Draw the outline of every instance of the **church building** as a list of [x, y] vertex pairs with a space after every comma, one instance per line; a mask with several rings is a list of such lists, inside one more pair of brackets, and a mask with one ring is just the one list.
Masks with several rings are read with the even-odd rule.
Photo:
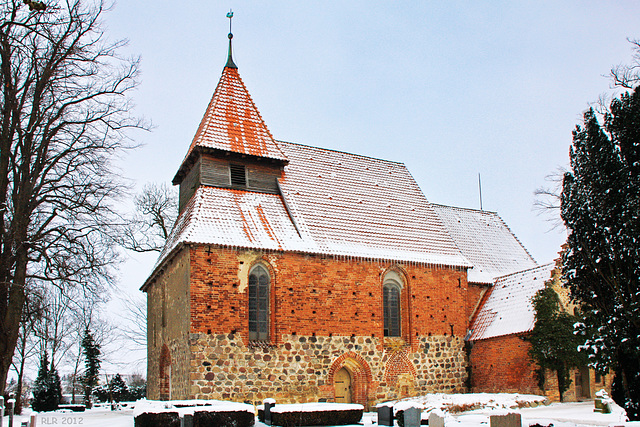
[[[334, 401], [359, 403], [368, 407], [382, 401], [435, 392], [464, 392], [469, 390], [469, 349], [467, 344], [470, 322], [494, 278], [538, 265], [496, 214], [430, 204], [403, 163], [276, 140], [272, 136], [244, 84], [232, 59], [230, 34], [228, 59], [209, 105], [172, 183], [179, 186], [179, 215], [165, 247], [142, 289], [148, 297], [148, 398], [153, 399], [223, 399], [256, 403], [269, 396], [280, 402]], [[482, 236], [484, 252], [466, 248], [454, 232], [463, 224], [480, 221], [475, 237]]]

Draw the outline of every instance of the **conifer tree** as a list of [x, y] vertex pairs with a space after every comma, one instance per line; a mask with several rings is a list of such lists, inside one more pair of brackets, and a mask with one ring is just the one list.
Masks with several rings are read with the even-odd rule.
[[61, 385], [60, 378], [54, 366], [49, 367], [48, 356], [46, 349], [42, 355], [38, 375], [34, 384], [32, 410], [40, 412], [56, 410], [61, 400]]
[[[585, 355], [578, 352], [578, 346], [583, 343], [574, 333], [574, 326], [578, 318], [562, 310], [559, 296], [550, 285], [537, 292], [533, 299], [535, 314], [535, 325], [530, 337], [531, 347], [529, 352], [530, 356], [542, 370], [548, 369], [555, 371], [557, 375], [560, 400], [563, 401], [564, 394], [568, 389], [571, 383], [570, 374], [570, 369], [587, 364]], [[544, 379], [542, 371], [539, 376]]]
[[128, 387], [124, 381], [118, 372], [111, 380], [109, 383], [109, 390], [114, 402], [119, 402], [129, 400], [129, 395], [130, 395]]
[[40, 412], [47, 409], [43, 409], [45, 406], [47, 391], [46, 383], [48, 376], [48, 356], [46, 351], [41, 355], [40, 365], [37, 378], [34, 383], [33, 392], [32, 410]]
[[640, 420], [640, 150], [640, 90], [636, 89], [613, 100], [601, 126], [593, 109], [585, 113], [583, 126], [578, 126], [573, 133], [573, 143], [570, 154], [571, 170], [564, 175], [561, 205], [561, 214], [568, 230], [568, 249], [563, 260], [563, 275], [573, 298], [580, 303], [586, 319], [580, 329], [585, 338], [583, 348], [588, 354], [591, 365], [602, 372], [611, 367], [615, 372], [619, 393], [612, 396], [620, 405], [624, 406], [630, 419]]
[[100, 365], [100, 345], [96, 343], [91, 332], [86, 326], [81, 344], [85, 361], [85, 371], [82, 377], [81, 382], [84, 389], [84, 403], [89, 408], [92, 406], [91, 397], [93, 390], [98, 384]]

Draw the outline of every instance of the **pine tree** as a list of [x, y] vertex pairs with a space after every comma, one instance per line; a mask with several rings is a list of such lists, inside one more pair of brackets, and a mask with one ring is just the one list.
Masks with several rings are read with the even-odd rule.
[[563, 260], [563, 273], [573, 298], [580, 303], [586, 318], [580, 329], [584, 336], [584, 349], [588, 352], [591, 365], [602, 372], [609, 368], [615, 370], [619, 393], [612, 396], [625, 408], [630, 419], [640, 419], [640, 158], [640, 90], [636, 89], [613, 100], [601, 126], [593, 109], [585, 113], [583, 127], [578, 126], [573, 134], [573, 145], [570, 152], [571, 170], [564, 176], [561, 209], [561, 214], [568, 230], [568, 249]]
[[41, 357], [38, 375], [34, 383], [33, 392], [32, 409], [39, 412], [46, 411], [47, 391], [47, 386], [46, 382], [48, 377], [48, 356], [46, 350]]
[[89, 408], [92, 406], [91, 397], [93, 390], [98, 384], [100, 365], [100, 345], [96, 343], [88, 327], [86, 327], [81, 344], [85, 360], [85, 371], [81, 379], [81, 382], [84, 389], [84, 403]]
[[62, 400], [62, 389], [60, 377], [58, 373], [56, 368], [52, 365], [48, 373], [47, 381], [50, 399], [52, 410], [57, 409], [59, 405]]
[[113, 399], [113, 401], [118, 402], [129, 400], [129, 390], [126, 384], [119, 373], [113, 377], [109, 383], [109, 390]]
[[[534, 306], [535, 314], [535, 325], [529, 339], [531, 343], [530, 356], [542, 370], [548, 369], [555, 371], [558, 379], [558, 389], [561, 402], [565, 392], [571, 384], [570, 369], [586, 364], [586, 356], [578, 352], [578, 346], [583, 343], [574, 333], [574, 325], [578, 318], [562, 310], [559, 296], [550, 285], [536, 293], [532, 301]], [[542, 371], [539, 376], [544, 379]]]
[[47, 411], [52, 411], [57, 409], [61, 400], [62, 394], [60, 378], [54, 366], [49, 367], [48, 355], [45, 349], [42, 355], [39, 368], [38, 375], [34, 384], [32, 407], [34, 411], [42, 412]]

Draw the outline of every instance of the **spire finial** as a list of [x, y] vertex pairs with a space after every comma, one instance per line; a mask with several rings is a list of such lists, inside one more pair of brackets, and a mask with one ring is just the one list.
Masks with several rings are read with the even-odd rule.
[[229, 28], [230, 28], [228, 36], [229, 40], [228, 57], [227, 63], [226, 63], [225, 67], [238, 69], [232, 58], [232, 41], [233, 35], [231, 29], [232, 31], [232, 24], [233, 12], [230, 8], [230, 10], [226, 15], [228, 19], [229, 17]]

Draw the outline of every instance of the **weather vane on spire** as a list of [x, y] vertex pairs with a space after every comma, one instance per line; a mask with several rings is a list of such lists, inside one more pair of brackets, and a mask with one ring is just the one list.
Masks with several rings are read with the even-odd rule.
[[233, 36], [232, 31], [232, 24], [233, 12], [230, 8], [230, 10], [226, 15], [228, 19], [229, 17], [229, 28], [230, 28], [228, 36], [229, 40], [228, 60], [227, 61], [226, 67], [229, 68], [237, 68], [232, 58], [232, 40]]
[[230, 8], [230, 10], [226, 15], [228, 19], [229, 17], [229, 28], [230, 28], [229, 32], [229, 36], [230, 40], [233, 36], [232, 33], [232, 24], [233, 12]]

